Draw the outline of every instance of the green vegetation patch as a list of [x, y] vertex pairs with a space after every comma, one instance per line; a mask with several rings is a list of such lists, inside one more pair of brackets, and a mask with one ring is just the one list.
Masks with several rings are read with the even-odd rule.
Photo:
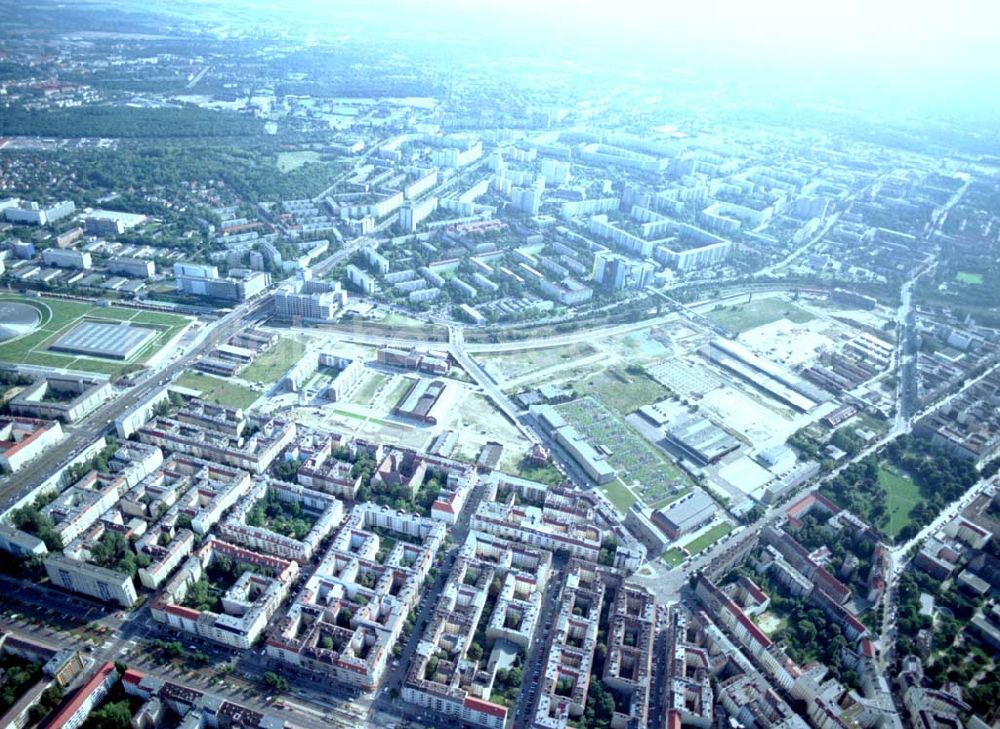
[[239, 374], [242, 378], [249, 381], [267, 385], [275, 382], [294, 365], [299, 362], [306, 350], [305, 344], [293, 338], [283, 337], [269, 350], [258, 357]]
[[798, 324], [808, 322], [816, 317], [796, 305], [777, 298], [768, 298], [754, 301], [749, 303], [721, 307], [707, 313], [706, 316], [717, 323], [733, 331], [740, 333], [784, 318]]
[[673, 568], [682, 564], [686, 558], [684, 553], [678, 547], [672, 547], [663, 554], [662, 558], [664, 562], [668, 567]]
[[667, 389], [649, 377], [638, 367], [619, 368], [609, 367], [573, 385], [576, 392], [582, 396], [591, 395], [598, 399], [611, 410], [621, 415], [628, 414], [643, 406], [662, 400], [669, 395]]
[[518, 468], [518, 476], [530, 480], [552, 486], [556, 486], [562, 483], [564, 476], [551, 462], [541, 466], [533, 464], [524, 459]]
[[211, 375], [190, 371], [182, 373], [174, 382], [180, 386], [200, 391], [202, 399], [222, 405], [237, 408], [247, 408], [258, 399], [259, 394], [247, 387]]
[[949, 504], [957, 499], [979, 480], [980, 474], [969, 460], [953, 455], [926, 439], [903, 435], [890, 443], [878, 454], [846, 467], [836, 476], [823, 484], [820, 491], [843, 507], [857, 514], [883, 534], [902, 543], [916, 535], [921, 527], [931, 522]]
[[387, 375], [373, 371], [366, 371], [363, 382], [357, 389], [354, 394], [350, 399], [350, 402], [357, 405], [368, 406], [373, 399], [376, 393], [389, 379]]
[[983, 275], [978, 273], [964, 272], [957, 272], [955, 278], [955, 280], [960, 283], [976, 285], [981, 285], [983, 282]]
[[299, 540], [303, 539], [310, 531], [318, 519], [318, 515], [303, 508], [300, 503], [285, 501], [279, 498], [275, 491], [268, 490], [264, 497], [255, 504], [246, 515], [246, 525], [265, 528], [270, 531]]
[[276, 156], [276, 165], [280, 173], [287, 173], [297, 169], [308, 163], [321, 161], [321, 156], [318, 152], [307, 150], [290, 152], [279, 152]]
[[684, 545], [691, 555], [696, 555], [703, 551], [723, 537], [730, 533], [734, 527], [730, 524], [724, 523], [712, 527], [702, 534]]
[[0, 712], [4, 712], [16, 703], [26, 691], [42, 677], [42, 663], [29, 663], [13, 655], [5, 655], [0, 658], [0, 669], [3, 673], [3, 683], [0, 687]]
[[623, 515], [627, 512], [632, 504], [638, 500], [635, 494], [620, 481], [613, 481], [609, 483], [601, 486], [600, 489]]
[[894, 540], [904, 528], [912, 522], [910, 514], [914, 507], [923, 501], [919, 489], [912, 479], [901, 475], [883, 466], [878, 470], [878, 484], [886, 494], [886, 501], [889, 514], [889, 522], [885, 532]]
[[263, 134], [263, 122], [245, 115], [207, 110], [193, 105], [185, 105], [179, 108], [142, 108], [122, 106], [99, 106], [89, 105], [65, 109], [34, 111], [13, 108], [7, 109], [0, 120], [0, 136], [24, 135], [54, 137], [121, 137], [134, 138], [250, 136]]
[[392, 384], [386, 395], [384, 402], [394, 405], [399, 402], [413, 384], [413, 379], [405, 377], [398, 377]]

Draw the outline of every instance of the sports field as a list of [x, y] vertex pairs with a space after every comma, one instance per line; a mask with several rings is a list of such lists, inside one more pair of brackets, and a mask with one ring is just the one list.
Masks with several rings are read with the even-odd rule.
[[[0, 344], [0, 361], [5, 362], [64, 368], [114, 375], [145, 362], [190, 323], [189, 317], [110, 306], [99, 306], [91, 303], [48, 298], [36, 298], [13, 295], [0, 295], [0, 299], [14, 301], [34, 307], [41, 315], [41, 325], [32, 332], [13, 340]], [[157, 329], [158, 334], [127, 362], [49, 351], [48, 347], [74, 326], [84, 320], [100, 322], [118, 322], [127, 321]]]

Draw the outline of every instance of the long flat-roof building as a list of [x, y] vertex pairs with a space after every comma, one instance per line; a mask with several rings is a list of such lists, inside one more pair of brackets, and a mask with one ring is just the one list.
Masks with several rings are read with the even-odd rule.
[[431, 380], [420, 378], [413, 383], [392, 411], [394, 415], [409, 418], [430, 424], [436, 424], [438, 420], [438, 413], [439, 405], [446, 400], [445, 396], [449, 389], [449, 384], [441, 380]]
[[666, 441], [689, 459], [702, 466], [718, 462], [723, 457], [739, 449], [741, 443], [733, 436], [707, 419], [695, 416], [685, 416], [670, 424], [666, 430]]
[[91, 378], [49, 375], [39, 380], [22, 391], [9, 402], [10, 411], [15, 414], [44, 419], [57, 419], [67, 423], [75, 422], [87, 416], [103, 402], [111, 396], [112, 389], [109, 380], [95, 377]]
[[530, 411], [553, 439], [567, 452], [589, 477], [599, 484], [608, 483], [616, 477], [616, 471], [596, 449], [550, 405], [532, 405]]
[[49, 346], [49, 350], [61, 352], [126, 361], [131, 359], [157, 335], [157, 329], [124, 323], [115, 324], [95, 321], [82, 321]]
[[127, 574], [94, 565], [59, 554], [55, 554], [46, 558], [44, 562], [47, 575], [53, 584], [68, 590], [91, 596], [103, 601], [116, 603], [124, 607], [131, 607], [138, 598], [132, 578]]

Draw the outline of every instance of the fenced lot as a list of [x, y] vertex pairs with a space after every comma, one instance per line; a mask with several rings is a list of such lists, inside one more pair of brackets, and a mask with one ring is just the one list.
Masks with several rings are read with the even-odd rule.
[[661, 501], [680, 489], [689, 486], [689, 480], [683, 472], [670, 462], [629, 425], [594, 398], [589, 396], [555, 406], [558, 412], [596, 447], [603, 446], [611, 451], [608, 461], [618, 472], [619, 477], [647, 504]]

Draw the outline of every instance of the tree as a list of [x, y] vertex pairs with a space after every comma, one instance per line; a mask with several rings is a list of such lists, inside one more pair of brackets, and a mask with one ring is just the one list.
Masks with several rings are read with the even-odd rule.
[[287, 679], [273, 672], [268, 671], [263, 675], [263, 679], [266, 684], [279, 691], [284, 691], [288, 689], [289, 685]]
[[321, 647], [326, 650], [332, 650], [334, 646], [334, 642], [331, 636], [323, 636], [320, 642]]
[[128, 729], [131, 724], [131, 713], [128, 700], [124, 700], [119, 702], [107, 703], [91, 714], [87, 721], [86, 725], [95, 729]]

